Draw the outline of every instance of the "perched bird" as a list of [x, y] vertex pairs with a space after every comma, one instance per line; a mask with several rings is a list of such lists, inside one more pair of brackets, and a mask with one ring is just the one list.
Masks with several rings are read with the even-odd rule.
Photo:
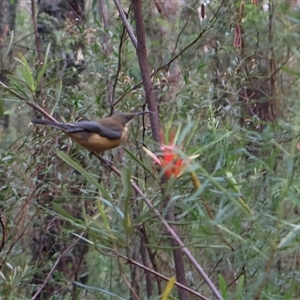
[[128, 126], [133, 119], [137, 116], [149, 112], [129, 113], [116, 112], [112, 116], [92, 121], [81, 121], [73, 123], [57, 123], [47, 120], [38, 118], [34, 118], [31, 122], [36, 124], [47, 125], [60, 129], [68, 136], [84, 148], [90, 151], [99, 153], [119, 146], [126, 137], [128, 130]]

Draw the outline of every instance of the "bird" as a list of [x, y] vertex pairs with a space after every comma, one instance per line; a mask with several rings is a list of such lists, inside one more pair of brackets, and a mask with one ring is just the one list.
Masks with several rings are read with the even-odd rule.
[[132, 122], [135, 117], [149, 112], [144, 110], [143, 112], [133, 113], [115, 112], [109, 117], [98, 119], [94, 121], [81, 121], [73, 123], [57, 123], [49, 120], [38, 118], [31, 119], [31, 123], [43, 125], [46, 125], [60, 129], [68, 136], [84, 148], [92, 152], [100, 153], [120, 146], [127, 135], [128, 131], [128, 125]]

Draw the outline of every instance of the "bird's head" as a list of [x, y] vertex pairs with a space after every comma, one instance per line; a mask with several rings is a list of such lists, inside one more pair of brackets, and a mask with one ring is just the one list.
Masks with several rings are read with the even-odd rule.
[[149, 113], [146, 111], [142, 111], [144, 112], [134, 113], [129, 113], [115, 112], [112, 116], [115, 120], [119, 122], [124, 126], [129, 125], [133, 119], [137, 116], [138, 116], [142, 114]]

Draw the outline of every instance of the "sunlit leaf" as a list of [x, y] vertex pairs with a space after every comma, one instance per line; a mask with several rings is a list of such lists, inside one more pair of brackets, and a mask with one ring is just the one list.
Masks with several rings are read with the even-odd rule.
[[175, 277], [172, 277], [168, 282], [163, 292], [161, 299], [164, 300], [168, 300], [169, 298], [169, 296], [174, 286], [176, 280]]

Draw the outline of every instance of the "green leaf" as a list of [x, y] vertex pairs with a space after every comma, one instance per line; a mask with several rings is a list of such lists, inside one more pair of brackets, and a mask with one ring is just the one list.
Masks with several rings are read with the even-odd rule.
[[192, 138], [193, 136], [193, 132], [195, 129], [195, 122], [191, 121], [181, 130], [180, 135], [177, 141], [177, 145], [180, 147], [182, 145], [183, 145], [185, 150], [188, 145], [185, 142], [186, 137]]
[[184, 145], [187, 150], [188, 154], [189, 152], [189, 146], [193, 138], [194, 140], [195, 138], [195, 134], [198, 129], [199, 131], [198, 125], [199, 127], [199, 121], [195, 122], [192, 122], [193, 125], [190, 132], [188, 132], [186, 138], [185, 136], [185, 141]]
[[97, 181], [96, 177], [89, 173], [81, 166], [70, 157], [64, 152], [58, 150], [57, 152], [56, 150], [57, 155], [64, 161], [80, 173], [84, 176], [85, 176], [87, 180], [91, 183], [103, 194], [105, 198], [109, 199], [111, 202], [111, 198], [109, 194], [103, 186]]
[[4, 60], [8, 57], [8, 56], [11, 50], [11, 48], [14, 38], [14, 31], [12, 31], [14, 30], [10, 31], [10, 39], [7, 49], [3, 58], [1, 59]]
[[110, 227], [110, 223], [104, 208], [103, 206], [103, 202], [99, 201], [97, 201], [98, 209], [99, 211], [103, 221], [105, 225], [106, 229], [110, 230], [111, 229]]
[[244, 287], [245, 276], [243, 275], [241, 275], [238, 280], [236, 290], [236, 298], [237, 300], [241, 300], [242, 299], [243, 285]]
[[224, 277], [223, 278], [222, 274], [218, 274], [218, 280], [220, 292], [221, 294], [224, 299], [224, 300], [228, 299], [227, 288], [227, 287]]
[[69, 214], [58, 204], [54, 202], [53, 201], [53, 205], [57, 212], [62, 216], [69, 220], [69, 221], [78, 222], [78, 219], [73, 217], [73, 216]]
[[36, 79], [36, 86], [38, 87], [44, 75], [46, 70], [49, 66], [49, 64], [47, 64], [48, 60], [49, 53], [51, 45], [51, 43], [49, 43], [46, 50], [44, 60], [43, 65], [39, 71], [38, 72]]
[[111, 297], [114, 297], [114, 299], [125, 300], [127, 299], [125, 298], [123, 298], [106, 290], [95, 287], [88, 286], [76, 281], [74, 281], [75, 284], [87, 290], [99, 292], [102, 294], [107, 295]]
[[26, 59], [22, 53], [19, 53], [19, 55], [20, 59], [17, 58], [15, 59], [23, 65], [19, 67], [23, 77], [22, 79], [24, 79], [27, 87], [34, 96], [36, 92], [36, 83], [33, 76], [32, 72], [28, 63]]
[[[224, 232], [228, 233], [229, 234], [245, 245], [247, 245], [248, 244], [246, 239], [245, 239], [241, 236], [237, 234], [225, 227], [219, 224], [215, 225]], [[255, 246], [251, 245], [249, 247], [259, 254], [264, 258], [266, 259], [269, 257], [265, 254]]]
[[131, 180], [131, 175], [130, 170], [128, 167], [127, 169], [123, 169], [121, 174], [123, 185], [125, 197], [124, 195], [124, 221], [123, 219], [124, 226], [127, 232], [131, 227], [130, 210], [130, 208], [131, 205], [130, 200], [132, 195]]
[[155, 179], [155, 176], [153, 175], [153, 171], [152, 171], [140, 160], [139, 160], [137, 156], [128, 149], [124, 147], [123, 146], [124, 151], [135, 161], [145, 170], [150, 174], [151, 174], [154, 179]]
[[22, 94], [23, 94], [23, 96], [19, 95], [14, 91], [12, 89], [8, 91], [10, 92], [15, 95], [15, 96], [21, 100], [29, 101], [27, 100], [29, 100], [27, 95], [23, 88], [19, 86], [16, 82], [13, 82], [13, 86], [17, 89], [16, 90]]
[[294, 227], [280, 242], [277, 247], [278, 249], [286, 247], [297, 237], [299, 236], [298, 230], [299, 232], [300, 230], [300, 225], [294, 225]]
[[192, 150], [193, 152], [191, 153], [196, 154], [197, 154], [201, 152], [204, 152], [204, 150], [210, 148], [215, 145], [219, 143], [221, 141], [225, 139], [229, 138], [232, 133], [233, 132], [228, 132], [226, 133], [214, 140], [200, 147], [195, 148], [195, 146]]
[[299, 71], [295, 71], [285, 66], [283, 66], [280, 68], [288, 74], [293, 75], [294, 75], [298, 77], [300, 77], [300, 73]]

